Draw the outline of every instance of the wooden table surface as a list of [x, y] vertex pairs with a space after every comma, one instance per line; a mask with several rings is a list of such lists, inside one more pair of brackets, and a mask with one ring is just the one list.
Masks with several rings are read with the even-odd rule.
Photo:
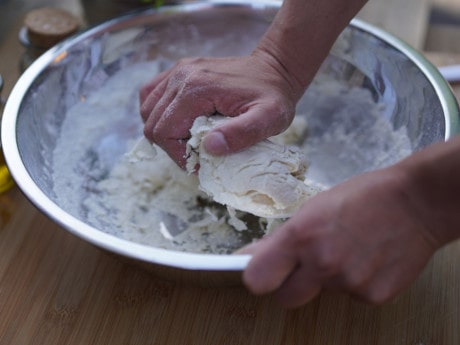
[[[290, 311], [281, 309], [271, 297], [254, 297], [243, 288], [206, 288], [187, 286], [165, 281], [100, 250], [69, 234], [35, 209], [16, 187], [0, 196], [0, 345], [49, 344], [109, 344], [113, 345], [156, 344], [232, 344], [310, 344], [374, 344], [429, 345], [460, 344], [460, 243], [454, 243], [439, 251], [416, 282], [394, 302], [379, 307], [366, 305], [343, 295], [323, 294], [304, 307]], [[374, 0], [359, 15], [404, 38], [413, 45], [423, 50], [423, 38], [426, 33], [429, 1], [421, 0]], [[23, 50], [17, 41], [17, 31], [21, 25], [21, 12], [11, 0], [0, 2], [1, 19], [8, 18], [12, 24], [0, 39], [0, 71], [6, 82], [4, 96], [8, 94], [19, 74], [18, 61]], [[428, 55], [437, 64], [460, 62], [458, 55], [436, 52]], [[77, 0], [64, 0], [57, 3], [81, 15], [82, 9]], [[36, 5], [50, 4], [54, 1], [37, 1]]]

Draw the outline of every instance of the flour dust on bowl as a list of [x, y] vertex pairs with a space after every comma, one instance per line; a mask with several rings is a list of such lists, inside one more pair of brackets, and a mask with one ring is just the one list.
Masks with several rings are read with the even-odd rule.
[[[249, 54], [272, 21], [280, 5], [270, 1], [253, 3], [233, 1], [185, 4], [142, 11], [118, 18], [86, 31], [54, 47], [35, 62], [20, 78], [7, 103], [2, 124], [2, 142], [8, 166], [19, 187], [38, 208], [69, 231], [92, 244], [137, 263], [166, 278], [179, 281], [209, 285], [237, 284], [250, 256], [231, 253], [281, 222], [225, 208], [199, 192], [196, 178], [180, 170], [161, 152], [150, 159], [132, 163], [126, 156], [142, 133], [137, 94], [141, 85], [182, 57], [197, 56], [232, 56]], [[432, 143], [448, 139], [458, 131], [458, 106], [447, 84], [434, 67], [410, 47], [381, 30], [359, 21], [353, 21], [337, 41], [296, 110], [295, 126], [272, 141], [297, 146], [305, 153], [308, 163], [306, 178], [322, 188], [328, 188], [353, 175], [387, 166]]]

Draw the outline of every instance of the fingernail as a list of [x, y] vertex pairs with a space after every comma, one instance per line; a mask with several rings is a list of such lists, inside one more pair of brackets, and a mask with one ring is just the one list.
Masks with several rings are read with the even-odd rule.
[[224, 136], [221, 132], [217, 131], [215, 132], [211, 132], [205, 136], [203, 145], [206, 150], [207, 151], [212, 154], [216, 154], [216, 155], [228, 153], [229, 151], [229, 147], [227, 142]]

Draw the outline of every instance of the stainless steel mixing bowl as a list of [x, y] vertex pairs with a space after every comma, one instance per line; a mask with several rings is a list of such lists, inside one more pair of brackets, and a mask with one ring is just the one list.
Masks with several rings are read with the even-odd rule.
[[[269, 25], [279, 7], [278, 2], [268, 1], [246, 2], [242, 1], [212, 2], [186, 4], [143, 11], [112, 20], [82, 33], [53, 48], [36, 61], [21, 77], [10, 96], [4, 113], [1, 136], [7, 163], [16, 182], [28, 198], [42, 211], [68, 231], [96, 246], [142, 265], [160, 275], [173, 280], [211, 285], [239, 284], [241, 273], [250, 258], [245, 255], [196, 254], [155, 248], [121, 239], [101, 231], [90, 224], [83, 213], [71, 214], [58, 200], [53, 187], [52, 157], [66, 111], [83, 97], [96, 91], [109, 77], [125, 67], [141, 61], [153, 60], [161, 56], [173, 61], [188, 56], [206, 55], [212, 56], [242, 55], [250, 52]], [[334, 78], [369, 89], [375, 102], [386, 105], [382, 115], [395, 129], [406, 127], [412, 150], [418, 150], [434, 142], [448, 139], [459, 131], [458, 106], [448, 86], [436, 69], [411, 47], [383, 31], [355, 19], [344, 32], [346, 46], [332, 52], [322, 67], [322, 72]], [[318, 116], [312, 131], [328, 131], [328, 116]], [[300, 102], [299, 107], [321, 108], [321, 104], [307, 104]], [[365, 168], [354, 169], [353, 174], [361, 173]]]

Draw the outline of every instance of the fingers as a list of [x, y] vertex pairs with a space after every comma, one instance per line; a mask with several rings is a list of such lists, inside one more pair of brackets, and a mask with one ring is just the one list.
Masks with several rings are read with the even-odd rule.
[[314, 272], [314, 269], [300, 260], [295, 249], [287, 246], [287, 242], [283, 240], [283, 234], [278, 235], [272, 234], [275, 236], [269, 236], [239, 251], [239, 253], [252, 253], [253, 257], [243, 275], [243, 281], [250, 291], [255, 294], [266, 294], [274, 292], [281, 305], [287, 308], [292, 308], [297, 307], [306, 303], [318, 295], [321, 289], [320, 281]]
[[[158, 117], [167, 106], [170, 101], [175, 97], [175, 93], [170, 92], [166, 92], [168, 83], [167, 80], [162, 80], [152, 88], [146, 96], [141, 96], [142, 99], [140, 107], [140, 113], [144, 123], [151, 117], [156, 115]], [[141, 91], [146, 93], [146, 88]], [[146, 86], [148, 88], [150, 87]]]
[[[284, 229], [277, 229], [274, 234], [239, 251], [241, 253], [254, 255], [243, 275], [243, 280], [250, 291], [256, 294], [263, 294], [274, 293], [281, 305], [287, 308], [294, 308], [306, 304], [318, 295], [322, 289], [349, 294], [358, 299], [371, 304], [381, 304], [391, 301], [414, 281], [430, 258], [430, 253], [417, 255], [417, 249], [405, 246], [404, 251], [400, 252], [399, 248], [391, 247], [389, 252], [383, 250], [379, 251], [369, 250], [360, 246], [343, 251], [338, 247], [329, 245], [334, 238], [316, 237], [312, 234], [309, 242], [302, 240]], [[341, 238], [337, 243], [345, 243]], [[303, 242], [299, 247], [294, 244]], [[399, 252], [396, 256], [391, 256], [395, 252]]]
[[141, 103], [140, 110], [141, 115], [144, 122], [144, 134], [147, 139], [164, 149], [169, 156], [181, 167], [185, 168], [186, 160], [185, 153], [187, 140], [190, 136], [190, 129], [196, 117], [203, 115], [211, 114], [215, 111], [212, 103], [208, 102], [206, 98], [193, 92], [193, 90], [184, 79], [187, 73], [183, 73], [181, 65], [177, 63], [176, 68], [162, 73], [155, 78], [143, 87], [140, 93], [140, 99]]
[[166, 93], [167, 87], [167, 81], [163, 81], [152, 91], [141, 106], [140, 112], [142, 117], [144, 121], [144, 133], [147, 138], [152, 142], [159, 144], [155, 139], [155, 128], [161, 120], [164, 113], [168, 111], [168, 109], [176, 97], [176, 93], [174, 89], [170, 90]]
[[303, 266], [298, 266], [284, 282], [280, 289], [276, 293], [276, 297], [280, 304], [286, 308], [294, 308], [299, 307], [307, 303], [316, 297], [321, 291], [320, 280], [312, 274], [312, 271], [310, 271]]
[[161, 72], [141, 88], [139, 92], [139, 101], [141, 105], [145, 102], [147, 98], [153, 90], [169, 76], [171, 70], [166, 70], [168, 71]]
[[421, 255], [414, 258], [409, 255], [401, 257], [401, 259], [386, 263], [380, 267], [380, 269], [373, 272], [369, 275], [369, 280], [357, 287], [352, 287], [348, 290], [351, 294], [359, 299], [368, 303], [380, 305], [394, 300], [396, 296], [409, 286], [418, 276], [425, 266], [430, 256]]
[[[144, 125], [144, 135], [151, 141], [155, 143], [165, 150], [168, 154], [181, 168], [185, 168], [186, 162], [186, 143], [190, 136], [190, 130], [194, 121], [199, 116], [206, 115], [210, 115], [215, 112], [213, 104], [205, 100], [194, 102], [184, 102], [188, 95], [179, 94], [165, 92], [161, 98], [153, 108]], [[151, 101], [154, 102], [157, 96], [154, 93], [146, 99], [146, 103]], [[162, 87], [159, 84], [158, 88]]]
[[166, 141], [164, 141], [162, 146], [167, 153], [171, 158], [180, 168], [185, 169], [186, 167], [187, 160], [186, 151], [186, 140], [176, 139], [170, 139]]
[[282, 247], [276, 247], [277, 236], [270, 236], [259, 241], [256, 245], [252, 245], [250, 249], [255, 254], [252, 258], [243, 274], [243, 280], [248, 289], [255, 294], [264, 294], [272, 292], [279, 288], [295, 268], [298, 263], [292, 252]]

